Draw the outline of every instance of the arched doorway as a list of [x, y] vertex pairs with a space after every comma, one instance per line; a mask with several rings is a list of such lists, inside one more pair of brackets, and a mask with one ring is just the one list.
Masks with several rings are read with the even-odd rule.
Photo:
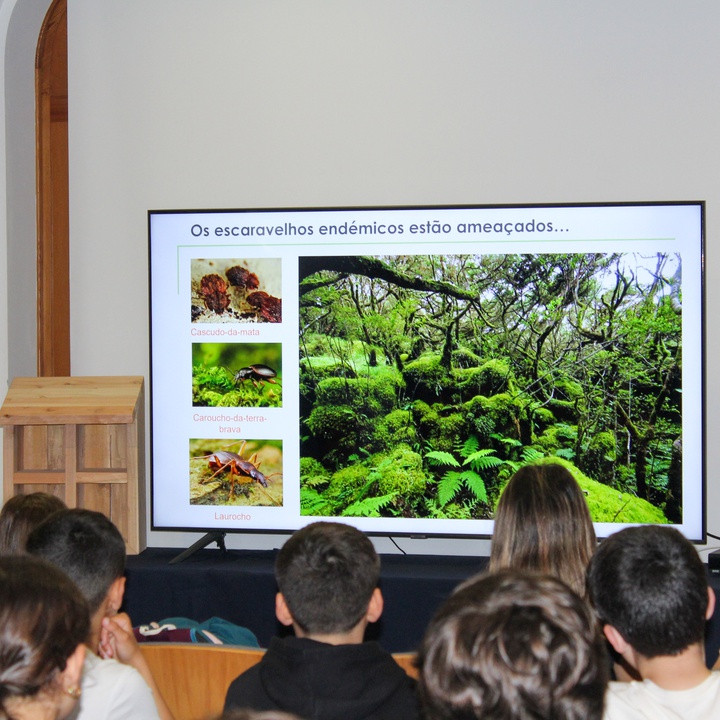
[[47, 13], [38, 40], [35, 74], [36, 90], [37, 229], [37, 376], [70, 376], [69, 235], [68, 121], [67, 4], [67, 0], [54, 0]]

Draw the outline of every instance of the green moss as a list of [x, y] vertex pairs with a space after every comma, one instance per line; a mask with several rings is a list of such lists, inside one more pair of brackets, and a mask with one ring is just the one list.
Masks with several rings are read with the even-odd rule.
[[440, 417], [434, 438], [434, 447], [438, 450], [452, 451], [458, 440], [464, 440], [465, 431], [465, 418], [462, 412], [454, 412], [446, 416]]
[[478, 396], [478, 405], [489, 418], [500, 433], [507, 437], [516, 437], [519, 433], [519, 422], [524, 410], [523, 403], [518, 399], [506, 393], [501, 393], [490, 397]]
[[387, 450], [402, 442], [411, 445], [417, 442], [417, 434], [413, 422], [412, 413], [408, 410], [395, 410], [382, 418], [377, 425], [373, 435], [373, 446], [379, 450]]
[[554, 423], [555, 422], [555, 418], [551, 410], [545, 407], [538, 407], [533, 410], [533, 419], [537, 425], [545, 427]]
[[361, 464], [358, 464], [340, 469], [332, 475], [328, 488], [326, 492], [331, 498], [350, 497], [356, 493], [367, 484], [369, 478], [370, 470]]
[[546, 429], [538, 436], [536, 437], [535, 442], [540, 448], [547, 453], [551, 453], [564, 446], [558, 434], [557, 428], [555, 426], [551, 426]]
[[318, 384], [316, 392], [316, 405], [345, 405], [351, 407], [354, 411], [377, 415], [391, 410], [397, 399], [397, 377], [391, 373], [367, 378], [327, 378]]
[[406, 386], [410, 392], [422, 398], [435, 398], [440, 396], [445, 392], [451, 394], [454, 389], [454, 382], [446, 370], [440, 364], [440, 357], [435, 355], [421, 357], [405, 365], [403, 372], [403, 376]]
[[422, 457], [405, 444], [401, 444], [388, 455], [382, 455], [374, 456], [373, 459], [376, 463], [374, 472], [377, 473], [378, 491], [380, 495], [391, 494], [396, 494], [404, 496], [422, 494], [426, 487], [428, 480], [423, 470], [422, 463]]
[[412, 413], [416, 423], [422, 427], [426, 427], [427, 425], [436, 423], [438, 418], [437, 411], [424, 401], [418, 400], [412, 404]]
[[429, 441], [436, 450], [452, 451], [456, 441], [466, 435], [465, 424], [466, 426], [465, 415], [462, 410], [449, 410], [444, 404], [436, 403], [431, 406], [422, 401], [416, 401], [413, 405], [413, 417], [419, 432], [423, 438]]
[[479, 396], [476, 396], [464, 404], [463, 409], [466, 427], [468, 435], [475, 435], [483, 443], [487, 443], [491, 435], [496, 429], [494, 420], [487, 411], [486, 405]]
[[459, 388], [464, 398], [469, 399], [477, 395], [490, 396], [513, 391], [512, 375], [509, 366], [504, 360], [492, 359], [480, 366], [464, 371], [458, 371]]
[[307, 425], [315, 437], [327, 441], [332, 441], [345, 438], [349, 435], [355, 435], [356, 419], [353, 409], [346, 405], [326, 406], [322, 405], [313, 409], [307, 421]]
[[199, 389], [194, 393], [193, 400], [193, 405], [201, 407], [214, 407], [219, 405], [223, 397], [222, 393], [206, 390]]
[[573, 402], [577, 400], [581, 400], [584, 396], [584, 391], [583, 387], [579, 382], [565, 378], [559, 378], [555, 384], [555, 394], [559, 399]]
[[665, 524], [669, 522], [661, 510], [648, 502], [628, 493], [618, 491], [590, 478], [582, 472], [572, 463], [559, 457], [539, 459], [536, 464], [547, 464], [554, 463], [559, 464], [568, 469], [578, 483], [585, 494], [591, 517], [594, 522], [613, 523], [642, 523]]
[[547, 406], [559, 421], [570, 422], [577, 422], [577, 418], [578, 412], [575, 404], [573, 401], [561, 400], [553, 398], [548, 401]]
[[451, 355], [453, 368], [476, 368], [480, 366], [482, 359], [472, 351], [466, 348], [460, 348], [453, 351]]
[[300, 469], [300, 479], [302, 484], [312, 487], [327, 484], [330, 479], [330, 474], [325, 468], [317, 459], [310, 457], [301, 457], [299, 465]]

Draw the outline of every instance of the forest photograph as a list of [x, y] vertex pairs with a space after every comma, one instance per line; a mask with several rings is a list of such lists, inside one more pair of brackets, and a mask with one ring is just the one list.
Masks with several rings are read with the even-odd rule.
[[300, 439], [301, 513], [313, 516], [491, 519], [504, 484], [520, 466], [532, 462], [564, 464], [580, 483], [595, 522], [642, 523], [682, 522], [682, 302], [680, 257], [674, 253], [620, 253], [471, 254], [299, 257]]

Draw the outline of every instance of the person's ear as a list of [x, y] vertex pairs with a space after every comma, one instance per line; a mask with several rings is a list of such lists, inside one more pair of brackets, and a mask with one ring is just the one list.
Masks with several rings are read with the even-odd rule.
[[284, 597], [282, 593], [278, 592], [276, 595], [275, 611], [278, 621], [285, 626], [289, 626], [293, 624], [293, 619]]
[[706, 612], [706, 619], [709, 620], [713, 616], [715, 608], [716, 601], [716, 597], [714, 591], [712, 587], [708, 587], [708, 604]]
[[107, 614], [111, 616], [118, 613], [122, 605], [125, 589], [126, 578], [122, 576], [113, 581], [108, 591], [107, 598]]
[[63, 691], [71, 697], [76, 698], [80, 695], [81, 680], [86, 648], [84, 644], [79, 644], [67, 660], [65, 668], [62, 673], [62, 683]]
[[375, 588], [369, 602], [368, 609], [366, 616], [369, 623], [376, 622], [381, 617], [384, 607], [384, 600], [380, 588]]
[[622, 656], [627, 651], [630, 646], [621, 634], [614, 626], [607, 624], [603, 625], [603, 632], [608, 641], [615, 651]]

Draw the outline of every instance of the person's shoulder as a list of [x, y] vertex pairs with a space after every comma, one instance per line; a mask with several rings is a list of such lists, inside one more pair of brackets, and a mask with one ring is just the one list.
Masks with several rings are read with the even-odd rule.
[[682, 717], [689, 719], [698, 718], [720, 717], [720, 672], [712, 672], [701, 684], [686, 690], [665, 690], [648, 680], [629, 682], [610, 682], [606, 696], [606, 705], [604, 720], [661, 720]]
[[259, 663], [240, 673], [230, 684], [226, 692], [224, 709], [229, 710], [233, 708], [246, 706], [255, 709], [275, 709], [264, 690], [260, 680]]
[[159, 716], [150, 688], [136, 669], [112, 659], [103, 660], [92, 653], [87, 652], [81, 687], [82, 691], [78, 720], [128, 720], [132, 719], [143, 720], [158, 720]]
[[149, 688], [139, 672], [134, 667], [122, 663], [114, 659], [102, 659], [89, 652], [87, 652], [83, 675], [83, 692], [85, 691], [87, 682], [88, 689], [100, 685], [107, 688], [119, 684], [132, 688]]

